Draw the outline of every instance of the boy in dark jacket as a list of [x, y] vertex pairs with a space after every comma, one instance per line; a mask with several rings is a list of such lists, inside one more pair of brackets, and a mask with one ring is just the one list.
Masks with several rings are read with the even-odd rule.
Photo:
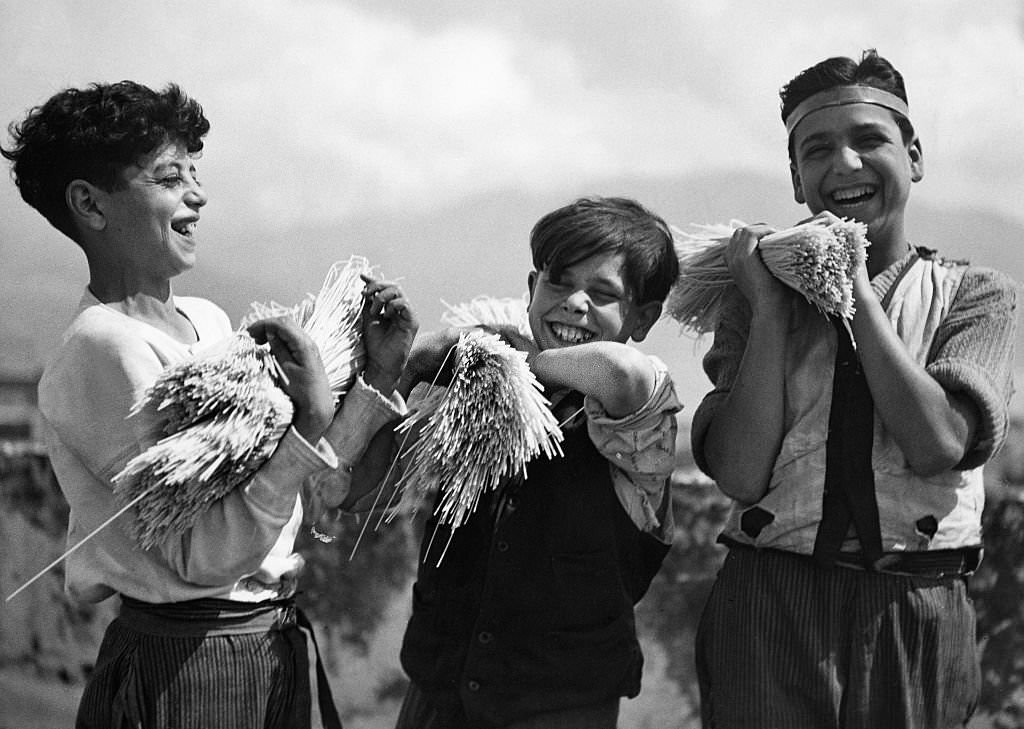
[[[526, 478], [512, 479], [484, 497], [471, 518], [451, 533], [433, 517], [426, 526], [412, 611], [400, 657], [412, 681], [398, 723], [399, 729], [457, 729], [465, 727], [614, 729], [621, 697], [638, 695], [643, 659], [635, 632], [634, 609], [667, 553], [672, 536], [669, 478], [674, 465], [677, 401], [665, 365], [626, 343], [642, 340], [659, 317], [663, 301], [679, 272], [670, 231], [661, 219], [629, 199], [583, 199], [542, 217], [530, 234], [534, 268], [528, 276], [530, 341], [520, 341], [562, 427], [564, 457], [530, 461]], [[401, 389], [407, 393], [418, 381], [431, 381], [459, 332], [447, 331], [421, 338], [415, 346]]]

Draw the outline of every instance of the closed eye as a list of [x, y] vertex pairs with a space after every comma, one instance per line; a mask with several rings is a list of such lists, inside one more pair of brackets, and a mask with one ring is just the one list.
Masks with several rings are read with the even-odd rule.
[[593, 302], [602, 304], [613, 303], [619, 301], [623, 298], [620, 293], [616, 291], [600, 290], [591, 291], [590, 297]]

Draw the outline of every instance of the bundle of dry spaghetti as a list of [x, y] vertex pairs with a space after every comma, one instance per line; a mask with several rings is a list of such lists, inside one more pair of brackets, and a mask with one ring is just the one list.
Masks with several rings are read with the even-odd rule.
[[[842, 219], [824, 211], [814, 218], [791, 228], [770, 234], [757, 243], [763, 263], [775, 277], [800, 293], [821, 312], [848, 320], [854, 315], [852, 283], [855, 273], [866, 257], [866, 224]], [[743, 224], [734, 221], [729, 226], [699, 226], [693, 234], [673, 229], [680, 266], [680, 275], [666, 302], [665, 311], [686, 329], [701, 334], [713, 331], [718, 317], [718, 308], [723, 292], [733, 282], [723, 254], [734, 230]]]
[[410, 459], [398, 487], [405, 495], [424, 495], [436, 488], [440, 490], [440, 501], [436, 511], [440, 523], [455, 528], [463, 524], [476, 507], [481, 494], [496, 488], [504, 478], [523, 474], [529, 461], [541, 454], [550, 457], [561, 453], [562, 434], [537, 381], [526, 362], [526, 354], [510, 347], [498, 335], [471, 328], [462, 334], [454, 350], [454, 369], [451, 384], [427, 399], [398, 429], [403, 432], [421, 425], [418, 439], [403, 456]]
[[318, 347], [334, 396], [339, 399], [349, 388], [364, 365], [365, 353], [361, 337], [364, 281], [361, 277], [371, 273], [369, 262], [364, 257], [354, 256], [347, 261], [334, 263], [329, 270], [319, 293], [312, 295], [293, 307], [285, 307], [277, 303], [263, 304], [253, 303], [250, 312], [243, 320], [243, 326], [267, 317], [291, 316], [309, 335]]
[[512, 327], [522, 335], [528, 337], [532, 336], [528, 319], [528, 302], [525, 294], [519, 298], [497, 298], [486, 296], [479, 296], [466, 303], [452, 305], [442, 301], [447, 310], [441, 317], [443, 322], [455, 327], [489, 326], [494, 327]]
[[338, 399], [348, 390], [363, 365], [365, 354], [361, 337], [364, 280], [360, 277], [371, 270], [365, 258], [354, 257], [331, 266], [320, 292], [289, 308], [276, 304], [254, 304], [238, 333], [198, 357], [166, 369], [132, 412], [152, 405], [166, 418], [166, 437], [129, 461], [114, 478], [115, 495], [121, 505], [133, 504], [136, 514], [130, 529], [142, 548], [152, 547], [167, 537], [183, 533], [213, 503], [249, 477], [271, 455], [291, 422], [292, 403], [276, 382], [280, 368], [267, 347], [256, 344], [243, 327], [261, 318], [290, 315], [318, 345], [333, 395]]
[[170, 434], [129, 461], [113, 479], [115, 497], [122, 506], [134, 502], [135, 515], [129, 529], [141, 547], [150, 548], [171, 535], [183, 533], [212, 504], [241, 483], [272, 454], [291, 421], [293, 409], [289, 397], [274, 383], [277, 365], [267, 349], [258, 345], [247, 333], [241, 332], [201, 355], [166, 370], [132, 412], [151, 406], [164, 412], [168, 421], [163, 432]]

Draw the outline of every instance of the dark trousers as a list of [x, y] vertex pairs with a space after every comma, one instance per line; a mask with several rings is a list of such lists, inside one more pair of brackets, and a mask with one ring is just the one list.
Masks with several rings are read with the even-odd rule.
[[963, 577], [932, 578], [885, 574], [841, 567], [821, 568], [811, 558], [776, 551], [732, 548], [728, 554], [706, 606], [697, 635], [697, 661], [705, 728], [729, 729], [946, 729], [965, 726], [976, 705], [980, 686], [980, 670], [975, 642], [976, 620]]
[[[601, 704], [533, 715], [500, 727], [488, 727], [488, 729], [616, 729], [619, 707], [619, 698]], [[410, 682], [395, 729], [481, 729], [485, 726], [468, 720], [458, 703], [444, 707], [435, 704], [411, 682]]]

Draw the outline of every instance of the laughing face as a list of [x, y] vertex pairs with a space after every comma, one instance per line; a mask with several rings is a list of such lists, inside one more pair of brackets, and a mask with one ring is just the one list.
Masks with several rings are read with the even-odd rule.
[[117, 246], [116, 256], [129, 268], [142, 277], [166, 280], [193, 267], [196, 259], [196, 244], [195, 231], [200, 209], [207, 201], [207, 196], [197, 181], [194, 159], [183, 145], [171, 141], [123, 171], [123, 186], [104, 194], [103, 210], [112, 246]]
[[572, 346], [593, 341], [612, 341], [624, 343], [631, 339], [641, 341], [661, 311], [657, 303], [636, 305], [623, 277], [624, 256], [620, 253], [602, 253], [562, 269], [556, 278], [547, 270], [533, 271], [529, 278], [530, 293], [529, 321], [536, 344], [541, 350]]
[[796, 202], [805, 203], [814, 215], [826, 209], [838, 216], [857, 220], [866, 224], [872, 246], [905, 246], [903, 227], [904, 213], [911, 183], [920, 180], [923, 174], [923, 159], [918, 139], [905, 142], [892, 112], [876, 105], [860, 103], [822, 109], [812, 113], [799, 123], [793, 133], [794, 163], [792, 171]]

